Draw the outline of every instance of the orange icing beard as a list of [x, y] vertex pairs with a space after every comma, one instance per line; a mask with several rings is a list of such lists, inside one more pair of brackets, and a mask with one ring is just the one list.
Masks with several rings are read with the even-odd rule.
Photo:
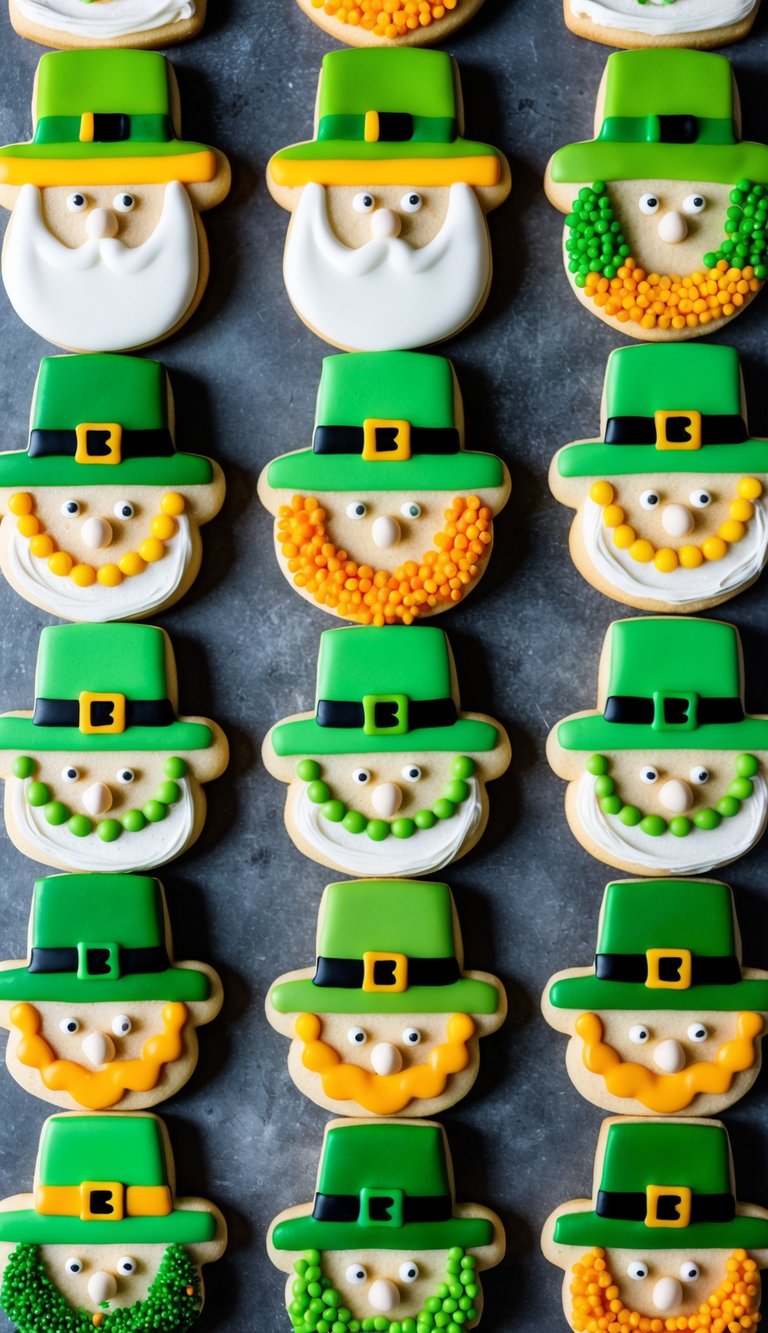
[[372, 1071], [344, 1061], [335, 1049], [320, 1039], [322, 1024], [316, 1015], [305, 1013], [298, 1017], [294, 1028], [297, 1038], [304, 1043], [302, 1062], [305, 1068], [320, 1075], [325, 1096], [334, 1101], [352, 1101], [375, 1115], [391, 1115], [400, 1112], [413, 1100], [428, 1100], [442, 1095], [450, 1076], [466, 1069], [469, 1063], [468, 1043], [475, 1031], [474, 1021], [466, 1014], [453, 1014], [447, 1023], [447, 1041], [435, 1047], [425, 1063], [411, 1066], [391, 1075], [379, 1075]]
[[326, 512], [316, 499], [295, 495], [290, 505], [281, 505], [276, 525], [276, 541], [295, 585], [311, 594], [316, 602], [346, 618], [365, 624], [409, 624], [417, 618], [459, 601], [478, 578], [492, 541], [492, 511], [476, 497], [456, 497], [444, 512], [445, 526], [432, 540], [437, 549], [427, 551], [418, 562], [412, 559], [399, 565], [393, 573], [359, 564], [329, 539]]
[[37, 1009], [27, 1001], [14, 1005], [10, 1015], [11, 1025], [21, 1034], [16, 1053], [21, 1064], [29, 1068], [37, 1069], [46, 1088], [52, 1091], [65, 1091], [80, 1105], [92, 1110], [102, 1110], [113, 1106], [121, 1100], [124, 1092], [147, 1092], [157, 1086], [163, 1065], [179, 1059], [185, 1047], [181, 1035], [188, 1016], [187, 1006], [180, 1002], [170, 1002], [162, 1007], [163, 1031], [147, 1039], [138, 1058], [112, 1061], [99, 1070], [90, 1070], [71, 1060], [57, 1059], [52, 1049], [41, 1035], [42, 1019]]
[[580, 1262], [572, 1266], [573, 1279], [570, 1285], [572, 1304], [570, 1320], [575, 1333], [622, 1333], [626, 1330], [637, 1330], [641, 1333], [662, 1333], [666, 1330], [705, 1330], [709, 1333], [727, 1333], [731, 1330], [746, 1333], [756, 1328], [760, 1320], [759, 1310], [760, 1282], [757, 1264], [744, 1250], [736, 1250], [726, 1265], [726, 1275], [714, 1293], [700, 1303], [697, 1312], [688, 1316], [647, 1316], [625, 1306], [608, 1268], [605, 1250], [596, 1248], [583, 1256]]
[[655, 1113], [668, 1114], [686, 1109], [698, 1094], [723, 1095], [729, 1091], [734, 1074], [743, 1072], [753, 1067], [758, 1057], [756, 1042], [763, 1029], [763, 1021], [760, 1015], [752, 1012], [743, 1012], [738, 1015], [736, 1039], [722, 1043], [713, 1062], [700, 1061], [674, 1073], [659, 1073], [635, 1062], [624, 1062], [613, 1047], [603, 1041], [603, 1024], [595, 1013], [584, 1013], [576, 1020], [575, 1031], [584, 1043], [582, 1054], [584, 1066], [590, 1072], [602, 1076], [608, 1093], [619, 1098], [633, 1098]]

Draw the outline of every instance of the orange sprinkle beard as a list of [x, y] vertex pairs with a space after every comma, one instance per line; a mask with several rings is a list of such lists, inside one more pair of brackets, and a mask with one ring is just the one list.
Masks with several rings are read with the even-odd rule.
[[623, 1062], [614, 1048], [603, 1041], [603, 1024], [595, 1013], [584, 1013], [576, 1020], [575, 1031], [583, 1042], [582, 1058], [585, 1067], [589, 1072], [603, 1077], [608, 1092], [615, 1097], [635, 1099], [652, 1112], [664, 1114], [677, 1112], [687, 1108], [698, 1094], [723, 1095], [729, 1091], [734, 1075], [754, 1067], [758, 1058], [757, 1040], [763, 1030], [763, 1018], [753, 1011], [738, 1014], [736, 1038], [720, 1045], [714, 1062], [699, 1061], [674, 1074], [659, 1073], [635, 1062]]
[[295, 586], [312, 595], [315, 601], [343, 617], [364, 624], [409, 624], [420, 616], [429, 615], [460, 601], [479, 577], [492, 544], [492, 511], [476, 497], [456, 497], [444, 512], [445, 526], [433, 539], [435, 549], [427, 551], [419, 562], [409, 559], [390, 572], [359, 564], [342, 549], [337, 549], [329, 537], [326, 512], [316, 499], [295, 495], [290, 505], [280, 506], [276, 526], [276, 542]]
[[714, 269], [695, 272], [689, 276], [649, 274], [629, 256], [611, 280], [594, 271], [587, 275], [584, 288], [575, 288], [594, 303], [603, 315], [622, 323], [635, 322], [645, 329], [681, 330], [699, 327], [736, 314], [763, 285], [750, 265], [742, 269], [729, 267], [727, 260], [720, 260]]
[[641, 1333], [663, 1333], [675, 1330], [701, 1330], [710, 1333], [747, 1333], [757, 1327], [761, 1317], [759, 1313], [760, 1281], [757, 1263], [743, 1250], [736, 1250], [726, 1264], [726, 1275], [716, 1290], [700, 1304], [696, 1313], [686, 1316], [648, 1316], [625, 1306], [609, 1270], [605, 1250], [596, 1248], [587, 1253], [573, 1266], [570, 1287], [572, 1302], [570, 1321], [575, 1333], [623, 1333], [627, 1330], [637, 1330]]
[[342, 23], [360, 27], [377, 37], [392, 40], [437, 22], [456, 8], [458, 0], [404, 0], [400, 3], [393, 3], [389, 0], [352, 0], [351, 4], [343, 0], [311, 0], [312, 6], [317, 9], [322, 8], [326, 15]]
[[425, 1063], [412, 1066], [391, 1075], [379, 1075], [372, 1071], [344, 1061], [335, 1049], [320, 1039], [322, 1025], [317, 1015], [303, 1013], [296, 1019], [295, 1030], [297, 1038], [304, 1043], [302, 1062], [305, 1068], [320, 1075], [325, 1096], [334, 1101], [352, 1101], [375, 1115], [391, 1115], [400, 1112], [413, 1100], [428, 1100], [442, 1095], [451, 1075], [464, 1071], [469, 1064], [468, 1044], [475, 1031], [474, 1021], [466, 1014], [453, 1014], [448, 1021], [446, 1042], [436, 1046]]
[[92, 1110], [101, 1110], [117, 1105], [125, 1092], [147, 1092], [157, 1086], [163, 1065], [180, 1059], [184, 1048], [182, 1032], [188, 1016], [187, 1006], [180, 1002], [171, 1002], [162, 1007], [163, 1031], [147, 1039], [138, 1058], [112, 1061], [99, 1070], [90, 1070], [73, 1061], [56, 1058], [52, 1049], [41, 1035], [42, 1017], [36, 1008], [27, 1001], [14, 1006], [10, 1014], [11, 1025], [21, 1034], [16, 1051], [20, 1063], [29, 1068], [37, 1069], [46, 1088], [52, 1091], [65, 1091], [80, 1105]]

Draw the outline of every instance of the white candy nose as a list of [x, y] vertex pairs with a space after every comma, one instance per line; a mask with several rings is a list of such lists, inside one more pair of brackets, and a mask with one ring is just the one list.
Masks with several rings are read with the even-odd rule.
[[116, 236], [118, 229], [118, 223], [116, 215], [111, 209], [97, 208], [89, 213], [86, 224], [87, 235], [93, 239], [100, 240]]
[[679, 212], [675, 210], [670, 210], [661, 217], [658, 226], [658, 234], [663, 241], [672, 244], [682, 242], [688, 234], [688, 227], [685, 217]]
[[401, 531], [399, 521], [391, 516], [380, 516], [374, 522], [372, 528], [372, 535], [374, 543], [380, 548], [388, 548], [396, 544], [400, 540]]
[[83, 795], [83, 804], [90, 815], [97, 816], [104, 814], [111, 808], [113, 801], [111, 790], [105, 783], [95, 783], [88, 787]]
[[86, 545], [93, 549], [103, 549], [110, 545], [113, 535], [112, 526], [108, 520], [98, 517], [89, 517], [81, 526], [81, 536]]
[[397, 1047], [389, 1043], [379, 1043], [373, 1049], [371, 1056], [371, 1063], [375, 1072], [382, 1076], [398, 1073], [402, 1067], [402, 1057]]
[[664, 783], [659, 793], [659, 800], [664, 807], [675, 814], [684, 814], [693, 804], [693, 796], [690, 786], [684, 781], [677, 779], [672, 779]]
[[666, 532], [672, 537], [682, 537], [690, 533], [694, 525], [694, 519], [687, 507], [677, 503], [671, 503], [664, 506], [661, 517], [662, 524]]
[[92, 1301], [96, 1304], [100, 1304], [104, 1301], [112, 1299], [117, 1293], [117, 1283], [113, 1275], [102, 1271], [96, 1271], [88, 1282], [88, 1293]]
[[668, 1311], [680, 1305], [682, 1298], [682, 1286], [676, 1279], [669, 1277], [664, 1277], [657, 1282], [653, 1290], [653, 1302], [656, 1308], [661, 1311]]
[[114, 1043], [109, 1035], [100, 1031], [96, 1031], [87, 1035], [82, 1042], [83, 1053], [93, 1066], [100, 1067], [114, 1059], [115, 1053]]
[[684, 1050], [678, 1041], [671, 1039], [665, 1039], [657, 1044], [653, 1052], [653, 1058], [654, 1062], [662, 1072], [672, 1074], [680, 1071], [684, 1066], [686, 1062]]
[[401, 222], [397, 213], [385, 208], [375, 210], [371, 218], [371, 229], [373, 237], [377, 239], [395, 238], [399, 235], [401, 228]]
[[388, 818], [394, 815], [400, 807], [402, 800], [402, 792], [398, 785], [391, 783], [382, 783], [374, 788], [371, 798], [373, 806], [377, 813], [384, 818]]
[[368, 1299], [371, 1306], [376, 1310], [386, 1313], [390, 1312], [396, 1308], [400, 1300], [400, 1294], [396, 1285], [388, 1279], [378, 1279], [371, 1284], [368, 1293]]

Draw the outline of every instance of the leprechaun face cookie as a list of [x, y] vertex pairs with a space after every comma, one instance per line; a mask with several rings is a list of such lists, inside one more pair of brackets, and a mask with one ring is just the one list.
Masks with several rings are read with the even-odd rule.
[[198, 212], [219, 202], [228, 193], [230, 174], [226, 158], [211, 148], [178, 139], [178, 94], [172, 69], [163, 56], [153, 52], [102, 50], [52, 53], [41, 57], [33, 99], [34, 140], [0, 149], [0, 203], [13, 212], [3, 246], [2, 275], [10, 301], [23, 321], [51, 343], [76, 351], [117, 351], [150, 344], [167, 336], [190, 317], [202, 296], [208, 273], [207, 243]]
[[459, 926], [449, 888], [445, 884], [371, 880], [331, 885], [325, 890], [319, 916], [315, 968], [286, 974], [273, 985], [267, 999], [267, 1016], [274, 1027], [292, 1040], [288, 1067], [299, 1090], [326, 1109], [373, 1115], [431, 1115], [454, 1104], [470, 1090], [479, 1070], [479, 1038], [501, 1026], [506, 1013], [506, 998], [499, 982], [485, 973], [464, 972]]
[[404, 50], [334, 51], [323, 59], [313, 140], [280, 150], [270, 161], [266, 180], [275, 200], [292, 213], [285, 249], [284, 276], [289, 296], [300, 317], [321, 337], [341, 348], [370, 351], [418, 347], [452, 336], [472, 320], [484, 306], [491, 280], [491, 249], [485, 213], [505, 200], [510, 188], [509, 164], [495, 148], [463, 139], [461, 97], [456, 66], [445, 53]]
[[41, 632], [36, 678], [34, 711], [0, 714], [0, 774], [5, 780], [5, 816], [7, 832], [20, 851], [44, 864], [75, 871], [117, 871], [149, 869], [175, 858], [197, 839], [205, 819], [205, 800], [201, 784], [222, 774], [229, 751], [222, 731], [208, 719], [178, 717], [176, 709], [176, 670], [170, 641], [161, 629], [140, 624], [50, 626]]
[[271, 774], [289, 785], [284, 816], [289, 835], [301, 852], [322, 864], [352, 876], [395, 877], [425, 874], [440, 869], [467, 852], [483, 834], [488, 812], [485, 784], [505, 771], [510, 759], [509, 741], [500, 726], [484, 715], [461, 713], [453, 662], [446, 636], [436, 627], [344, 627], [321, 635], [315, 712], [288, 718], [271, 729], [264, 742], [263, 759]]
[[159, 47], [184, 41], [196, 35], [203, 26], [207, 0], [100, 0], [96, 3], [85, 0], [10, 0], [10, 18], [15, 29], [21, 36], [51, 47], [86, 49], [93, 46], [140, 47]]
[[733, 1104], [749, 1090], [761, 1069], [761, 1038], [768, 1013], [768, 973], [742, 967], [740, 941], [730, 888], [718, 882], [684, 880], [616, 881], [605, 889], [594, 966], [560, 972], [547, 983], [542, 1002], [543, 1014], [552, 1027], [568, 1034], [567, 1069], [574, 1084], [584, 1097], [603, 1109], [624, 1114], [712, 1114]]
[[324, 359], [312, 447], [275, 459], [259, 477], [259, 496], [275, 517], [275, 543], [280, 567], [302, 596], [336, 615], [368, 624], [404, 623], [448, 609], [470, 592], [485, 570], [492, 547], [494, 515], [503, 507], [510, 489], [506, 466], [493, 455], [464, 449], [462, 402], [451, 364], [442, 358], [406, 352], [348, 354]]
[[557, 498], [577, 511], [570, 534], [570, 550], [577, 567], [595, 587], [622, 602], [645, 610], [696, 611], [722, 603], [752, 583], [762, 571], [768, 550], [765, 489], [768, 484], [768, 443], [749, 436], [738, 355], [731, 347], [695, 344], [624, 347], [612, 353], [607, 366], [600, 438], [566, 446], [556, 455], [550, 470], [550, 487]]
[[564, 16], [568, 28], [578, 35], [604, 44], [632, 49], [636, 48], [668, 46], [706, 49], [741, 40], [751, 31], [759, 6], [759, 0], [649, 0], [573, 0], [564, 0]]
[[201, 1313], [204, 1295], [201, 1266], [220, 1257], [226, 1245], [226, 1227], [219, 1210], [201, 1198], [175, 1198], [174, 1162], [164, 1124], [153, 1115], [99, 1115], [75, 1113], [50, 1117], [42, 1128], [33, 1194], [19, 1194], [0, 1203], [0, 1305], [17, 1333], [50, 1333], [64, 1327], [100, 1328], [101, 1333], [112, 1333], [129, 1328], [144, 1333], [161, 1328], [170, 1333], [184, 1333]]
[[28, 449], [0, 454], [0, 566], [12, 586], [27, 600], [56, 616], [78, 621], [101, 621], [143, 616], [172, 604], [187, 590], [196, 575], [201, 557], [200, 525], [214, 516], [223, 501], [224, 481], [220, 468], [206, 457], [176, 452], [173, 435], [173, 405], [165, 370], [156, 362], [112, 354], [47, 358], [41, 363], [33, 400]]
[[336, 0], [298, 0], [301, 9], [317, 24], [337, 40], [352, 46], [418, 46], [450, 40], [454, 32], [470, 19], [480, 7], [482, 0], [436, 0], [422, 0], [417, 7], [395, 6], [376, 8], [371, 0], [354, 0], [353, 4], [343, 5]]
[[606, 635], [598, 681], [598, 711], [578, 713], [557, 724], [548, 737], [547, 756], [555, 772], [568, 781], [565, 810], [572, 833], [587, 850], [613, 867], [638, 874], [692, 874], [704, 872], [744, 855], [762, 836], [768, 814], [768, 791], [764, 771], [768, 739], [767, 719], [744, 714], [741, 644], [735, 627], [721, 622], [682, 618], [651, 617], [614, 622]]
[[713, 1327], [727, 1328], [738, 1307], [738, 1327], [754, 1331], [759, 1321], [760, 1269], [768, 1263], [768, 1215], [762, 1208], [736, 1202], [729, 1142], [725, 1129], [718, 1121], [700, 1119], [681, 1121], [623, 1119], [604, 1120], [596, 1152], [593, 1199], [576, 1199], [557, 1208], [545, 1225], [541, 1243], [547, 1259], [565, 1270], [563, 1305], [570, 1327], [577, 1333], [612, 1323], [622, 1327], [657, 1327], [661, 1329], [699, 1328], [699, 1311], [705, 1309]]
[[293, 1318], [310, 1311], [316, 1284], [320, 1284], [325, 1305], [350, 1309], [352, 1319], [390, 1333], [397, 1328], [416, 1326], [442, 1313], [446, 1319], [458, 1307], [465, 1315], [464, 1327], [474, 1328], [482, 1311], [480, 1272], [501, 1262], [506, 1244], [500, 1220], [492, 1212], [476, 1204], [456, 1205], [450, 1156], [443, 1128], [432, 1121], [332, 1121], [326, 1128], [314, 1202], [289, 1209], [273, 1221], [268, 1238], [268, 1250], [273, 1263], [289, 1275], [285, 1300]]
[[714, 332], [746, 307], [761, 287], [766, 276], [766, 226], [768, 222], [768, 147], [739, 139], [739, 107], [730, 64], [725, 57], [700, 51], [652, 50], [610, 55], [597, 101], [594, 141], [569, 145], [555, 153], [547, 169], [545, 188], [550, 201], [566, 215], [564, 244], [566, 269], [572, 288], [584, 305], [604, 321], [638, 339], [672, 341]]

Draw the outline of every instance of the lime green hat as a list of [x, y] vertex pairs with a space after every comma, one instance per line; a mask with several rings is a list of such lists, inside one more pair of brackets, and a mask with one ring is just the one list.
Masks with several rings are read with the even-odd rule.
[[768, 441], [751, 438], [743, 413], [739, 355], [734, 347], [698, 343], [672, 343], [622, 347], [610, 353], [605, 380], [605, 439], [573, 444], [559, 451], [557, 465], [560, 477], [609, 477], [655, 473], [722, 473], [761, 474], [768, 472]]
[[624, 1248], [642, 1252], [655, 1249], [698, 1250], [707, 1248], [756, 1250], [768, 1247], [768, 1218], [737, 1215], [727, 1133], [721, 1123], [656, 1122], [629, 1118], [607, 1123], [601, 1178], [592, 1211], [559, 1214], [554, 1225], [554, 1243], [563, 1245]]
[[743, 704], [740, 645], [737, 629], [723, 622], [681, 617], [645, 617], [613, 622], [606, 638], [609, 656], [605, 710], [566, 720], [558, 725], [556, 733], [559, 745], [567, 751], [676, 750], [768, 750], [768, 720], [745, 715]]
[[493, 1244], [494, 1225], [486, 1218], [456, 1216], [444, 1136], [440, 1126], [432, 1123], [379, 1123], [332, 1123], [326, 1132], [313, 1210], [278, 1222], [270, 1239], [277, 1251], [371, 1249], [423, 1251], [457, 1246], [467, 1249]]
[[495, 455], [465, 450], [455, 414], [455, 385], [452, 367], [445, 358], [404, 351], [344, 354], [325, 358], [319, 388], [313, 446], [274, 460], [267, 469], [268, 484], [275, 489], [354, 492], [385, 491], [447, 491], [462, 493], [504, 485], [503, 465]]
[[736, 184], [742, 177], [756, 183], [768, 183], [768, 145], [737, 140], [734, 110], [733, 76], [729, 59], [714, 53], [664, 48], [613, 53], [607, 60], [603, 120], [597, 139], [564, 146], [553, 157], [550, 169], [554, 183], [584, 183], [644, 179]]
[[499, 731], [492, 723], [459, 716], [459, 702], [454, 697], [448, 638], [440, 628], [419, 626], [347, 627], [322, 632], [318, 661], [316, 707], [314, 718], [279, 723], [270, 734], [277, 756], [436, 751], [471, 753], [493, 750], [499, 742]]
[[732, 895], [728, 885], [711, 881], [659, 880], [614, 882], [608, 885], [604, 895], [593, 975], [558, 978], [548, 989], [548, 1001], [557, 1009], [591, 1010], [768, 1011], [768, 980], [745, 979], [742, 973]]
[[211, 1210], [176, 1209], [170, 1184], [173, 1163], [158, 1119], [152, 1115], [111, 1113], [106, 1115], [72, 1113], [50, 1117], [42, 1127], [32, 1208], [14, 1208], [0, 1212], [0, 1242], [51, 1244], [198, 1244], [215, 1240], [218, 1220]]
[[37, 1001], [82, 1003], [131, 1001], [206, 1001], [210, 996], [209, 975], [195, 967], [173, 967], [168, 955], [163, 895], [159, 880], [141, 875], [65, 874], [40, 879], [35, 883], [31, 916], [29, 961], [23, 966], [0, 971], [0, 1002]]
[[40, 365], [32, 408], [28, 449], [0, 454], [0, 487], [16, 488], [156, 485], [170, 487], [210, 484], [214, 472], [206, 457], [176, 452], [169, 422], [167, 376], [162, 364], [139, 358], [109, 354], [45, 357]]
[[33, 717], [0, 714], [0, 750], [23, 751], [191, 751], [211, 747], [214, 735], [206, 724], [179, 719], [169, 696], [166, 668], [166, 637], [160, 628], [132, 623], [55, 625], [42, 629], [39, 645]]
[[278, 1013], [442, 1013], [495, 1014], [499, 1006], [499, 990], [488, 982], [462, 976], [458, 960], [452, 898], [447, 884], [368, 880], [355, 883], [334, 883], [325, 890], [317, 946], [317, 965], [314, 978], [280, 982], [271, 989], [271, 1002]]

